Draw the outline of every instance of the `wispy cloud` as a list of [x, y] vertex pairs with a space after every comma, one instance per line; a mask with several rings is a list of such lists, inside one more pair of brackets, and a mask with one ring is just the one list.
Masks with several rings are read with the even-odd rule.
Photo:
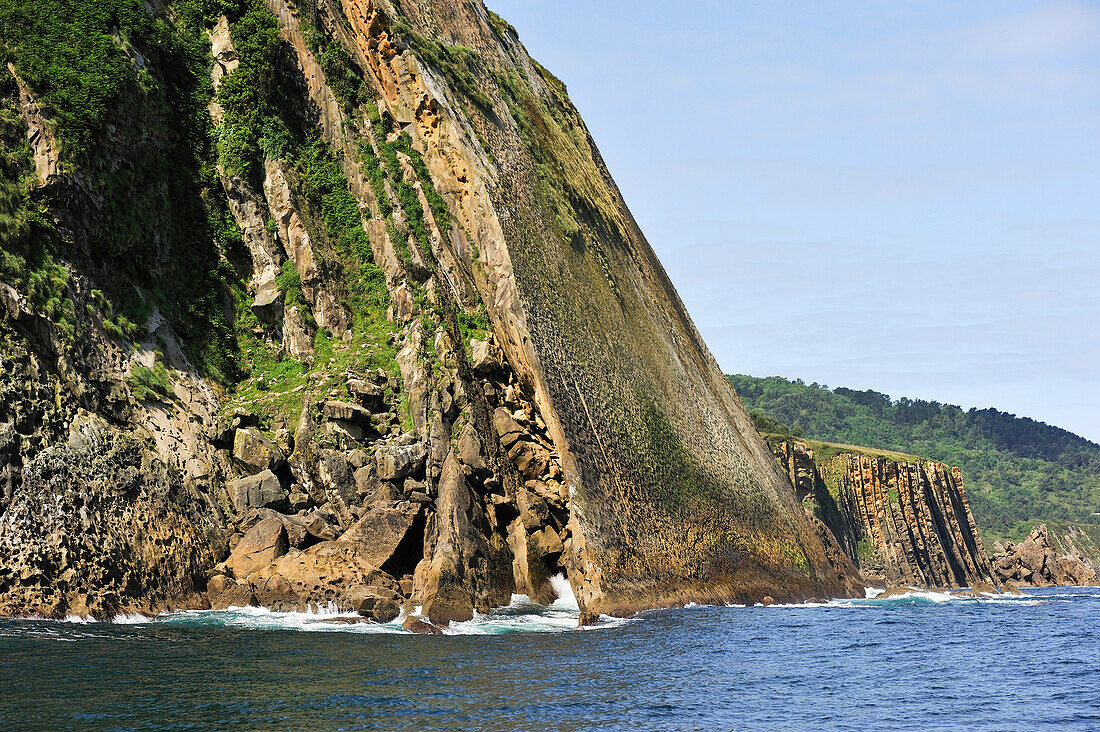
[[971, 25], [963, 29], [959, 35], [962, 46], [980, 56], [998, 60], [1007, 58], [1031, 60], [1061, 56], [1100, 48], [1100, 7], [1084, 2], [1052, 2]]

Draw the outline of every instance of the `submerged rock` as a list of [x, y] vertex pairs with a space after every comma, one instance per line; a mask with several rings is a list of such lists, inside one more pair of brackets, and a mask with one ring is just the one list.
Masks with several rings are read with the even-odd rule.
[[402, 622], [402, 628], [407, 631], [417, 634], [436, 635], [443, 635], [443, 629], [420, 617], [414, 616], [409, 616]]

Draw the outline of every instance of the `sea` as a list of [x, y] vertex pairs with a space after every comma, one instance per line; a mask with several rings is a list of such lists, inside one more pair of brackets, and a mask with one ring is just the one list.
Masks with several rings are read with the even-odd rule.
[[0, 730], [853, 730], [1100, 730], [1100, 588], [1031, 589], [1023, 596], [972, 597], [917, 591], [887, 599], [863, 599], [774, 606], [687, 606], [578, 628], [578, 608], [561, 581], [563, 597], [547, 608], [517, 595], [508, 607], [453, 626], [441, 637], [402, 632], [399, 622], [383, 625], [332, 623], [337, 612], [277, 613], [254, 608], [119, 617], [112, 623], [23, 619], [0, 621]]

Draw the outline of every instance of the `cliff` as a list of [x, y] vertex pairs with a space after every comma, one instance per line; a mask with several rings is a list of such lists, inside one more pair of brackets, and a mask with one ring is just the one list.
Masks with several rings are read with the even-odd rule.
[[0, 613], [58, 615], [213, 604], [294, 607], [330, 602], [382, 619], [418, 605], [434, 622], [458, 621], [507, 602], [514, 591], [548, 603], [551, 575], [565, 573], [586, 617], [686, 603], [797, 599], [862, 592], [855, 570], [830, 535], [801, 508], [627, 209], [562, 83], [528, 56], [512, 27], [474, 0], [276, 0], [32, 3], [1, 2], [8, 77], [3, 85], [4, 203], [2, 286], [5, 379], [0, 406], [4, 485], [0, 505]]
[[805, 441], [774, 437], [770, 439], [774, 455], [787, 470], [799, 501], [828, 527], [867, 582], [901, 586], [954, 588], [992, 582], [994, 575], [974, 521], [958, 468], [894, 453], [879, 453], [861, 448], [815, 443], [815, 450]]

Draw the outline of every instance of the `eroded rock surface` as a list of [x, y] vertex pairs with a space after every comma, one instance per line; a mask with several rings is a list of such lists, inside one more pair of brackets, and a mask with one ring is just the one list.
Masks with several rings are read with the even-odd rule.
[[1082, 556], [1072, 544], [1072, 533], [1067, 546], [1061, 552], [1046, 524], [1034, 528], [1025, 540], [1019, 543], [1007, 542], [995, 544], [992, 565], [998, 579], [1003, 582], [1010, 582], [1019, 586], [1045, 587], [1052, 586], [1093, 586], [1100, 585], [1097, 569], [1089, 560]]

